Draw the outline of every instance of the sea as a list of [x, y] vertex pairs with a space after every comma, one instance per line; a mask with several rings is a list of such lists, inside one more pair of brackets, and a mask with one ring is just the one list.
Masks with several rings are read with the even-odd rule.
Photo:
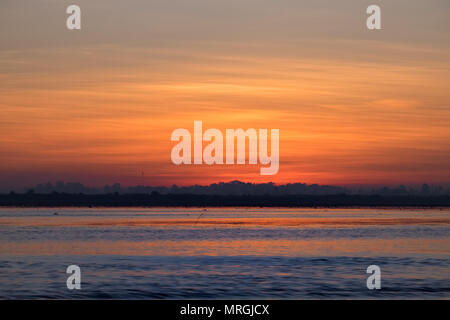
[[[0, 208], [0, 299], [446, 299], [450, 298], [450, 209], [395, 208], [118, 208]], [[68, 266], [77, 266], [79, 270], [76, 275]], [[379, 287], [374, 287], [375, 276], [379, 281]], [[79, 289], [72, 287], [79, 280]]]

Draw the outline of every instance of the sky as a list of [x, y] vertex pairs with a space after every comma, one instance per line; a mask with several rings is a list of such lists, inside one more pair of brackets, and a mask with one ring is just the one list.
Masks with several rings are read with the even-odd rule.
[[[450, 4], [449, 0], [343, 1], [257, 0], [149, 0], [107, 1], [3, 0], [0, 4], [0, 191], [51, 181], [75, 181], [94, 186], [119, 182], [124, 185], [191, 185], [233, 180], [282, 183], [297, 182], [340, 185], [388, 185], [450, 182]], [[280, 130], [280, 171], [274, 176], [261, 176], [259, 165], [174, 165], [170, 157], [174, 142], [170, 141], [171, 133], [179, 127], [192, 131], [194, 120], [202, 120], [204, 129], [259, 128]], [[366, 25], [366, 7], [374, 3], [381, 7], [382, 30], [367, 30]], [[71, 3], [81, 6], [81, 30], [68, 30], [66, 9]]]

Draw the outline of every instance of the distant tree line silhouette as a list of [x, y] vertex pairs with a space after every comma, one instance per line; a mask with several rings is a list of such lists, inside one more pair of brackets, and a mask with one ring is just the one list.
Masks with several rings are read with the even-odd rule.
[[70, 206], [85, 207], [126, 207], [130, 206], [149, 207], [159, 206], [168, 207], [394, 207], [450, 207], [450, 196], [431, 196], [427, 197], [407, 196], [354, 195], [294, 195], [286, 196], [252, 195], [242, 196], [222, 195], [161, 194], [154, 192], [150, 194], [103, 194], [95, 195], [59, 193], [47, 194], [37, 194], [33, 193], [21, 194], [6, 194], [0, 195], [0, 206], [48, 207]]
[[24, 189], [19, 193], [32, 191], [39, 194], [61, 193], [76, 194], [108, 194], [112, 193], [127, 194], [150, 194], [155, 191], [161, 194], [181, 194], [204, 195], [269, 195], [273, 196], [288, 195], [333, 195], [337, 194], [360, 195], [405, 196], [409, 195], [420, 196], [429, 196], [450, 195], [450, 187], [424, 184], [419, 187], [406, 186], [402, 185], [395, 187], [382, 187], [348, 188], [337, 186], [297, 183], [293, 183], [278, 185], [271, 183], [246, 183], [239, 181], [214, 183], [206, 186], [197, 185], [187, 186], [178, 186], [174, 185], [170, 187], [158, 186], [137, 186], [123, 187], [118, 183], [101, 187], [88, 187], [78, 182], [62, 182], [39, 184], [34, 187]]
[[57, 189], [51, 188], [47, 185], [42, 185], [23, 193], [10, 192], [9, 194], [0, 194], [0, 206], [51, 207], [65, 206], [116, 207], [138, 206], [145, 207], [161, 206], [170, 207], [291, 207], [450, 207], [450, 194], [426, 185], [416, 190], [404, 188], [389, 189], [386, 187], [369, 191], [365, 194], [339, 187], [299, 184], [290, 184], [278, 186], [274, 184], [251, 184], [235, 181], [228, 183], [220, 183], [207, 186], [175, 187], [133, 187], [121, 188], [118, 184], [98, 190], [84, 187], [80, 189], [73, 184], [57, 184]]

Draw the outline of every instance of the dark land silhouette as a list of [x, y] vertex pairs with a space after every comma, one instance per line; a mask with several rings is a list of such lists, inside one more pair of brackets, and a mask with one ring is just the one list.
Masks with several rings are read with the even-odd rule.
[[226, 183], [218, 183], [205, 186], [198, 185], [183, 187], [174, 186], [168, 187], [137, 186], [124, 188], [117, 184], [100, 188], [86, 187], [80, 183], [66, 183], [62, 182], [41, 184], [22, 192], [11, 191], [7, 194], [0, 194], [0, 206], [39, 207], [77, 206], [98, 207], [126, 207], [130, 206], [153, 207], [159, 206], [170, 207], [317, 207], [450, 207], [450, 190], [440, 186], [432, 186], [425, 184], [416, 188], [401, 186], [397, 187], [367, 188], [351, 189], [342, 187], [299, 183], [280, 185], [270, 183], [256, 184], [233, 181]]
[[424, 184], [417, 186], [406, 186], [402, 185], [394, 187], [378, 187], [370, 186], [354, 188], [346, 187], [325, 185], [298, 183], [291, 183], [280, 185], [272, 183], [247, 183], [235, 180], [235, 181], [215, 183], [208, 185], [203, 185], [181, 186], [174, 185], [170, 187], [160, 186], [143, 186], [143, 185], [124, 187], [117, 183], [100, 187], [89, 187], [77, 182], [62, 182], [39, 184], [33, 187], [24, 188], [21, 190], [13, 190], [18, 193], [22, 193], [33, 192], [39, 194], [64, 193], [73, 194], [110, 194], [114, 193], [125, 194], [150, 194], [155, 191], [161, 194], [181, 194], [204, 195], [219, 195], [223, 196], [256, 195], [284, 196], [293, 195], [334, 195], [338, 194], [355, 195], [407, 196], [433, 196], [450, 195], [450, 185], [445, 186]]

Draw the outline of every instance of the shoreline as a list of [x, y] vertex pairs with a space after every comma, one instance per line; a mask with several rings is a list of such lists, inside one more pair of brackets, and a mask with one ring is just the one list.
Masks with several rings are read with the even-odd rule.
[[99, 194], [95, 195], [79, 194], [28, 194], [0, 194], [0, 207], [34, 208], [43, 207], [53, 208], [58, 207], [114, 208], [134, 207], [145, 208], [227, 208], [317, 208], [376, 208], [380, 209], [387, 208], [410, 208], [437, 209], [450, 207], [450, 195], [432, 196], [392, 196], [370, 195], [349, 195], [345, 194], [325, 195], [210, 195], [176, 194]]

